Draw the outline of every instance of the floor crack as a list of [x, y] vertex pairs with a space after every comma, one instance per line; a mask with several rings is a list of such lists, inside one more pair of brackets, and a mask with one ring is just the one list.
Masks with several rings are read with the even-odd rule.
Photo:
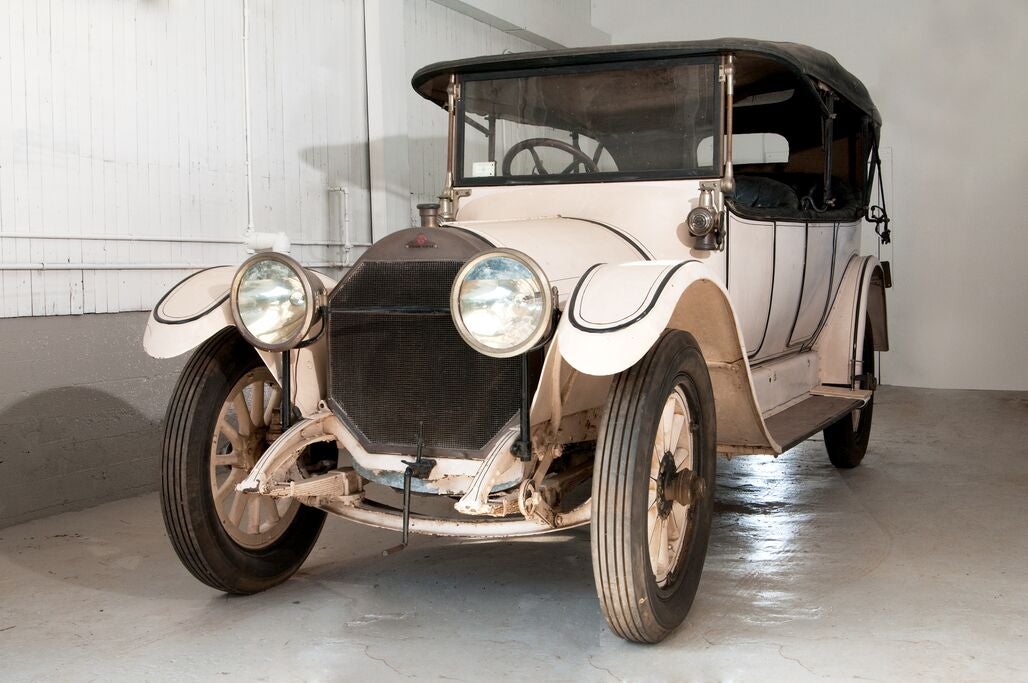
[[805, 664], [798, 658], [788, 656], [784, 654], [784, 645], [779, 645], [778, 652], [781, 657], [797, 664], [813, 675], [823, 678], [830, 678], [827, 675], [819, 674]]
[[370, 654], [369, 649], [370, 646], [364, 646], [363, 652], [366, 657], [383, 664], [399, 675], [411, 678], [415, 677], [413, 675], [402, 672], [389, 663], [386, 659], [374, 656]]
[[607, 673], [612, 678], [616, 681], [622, 680], [620, 679], [608, 669], [600, 666], [594, 663], [591, 657], [587, 658], [587, 660], [590, 665], [595, 669]]

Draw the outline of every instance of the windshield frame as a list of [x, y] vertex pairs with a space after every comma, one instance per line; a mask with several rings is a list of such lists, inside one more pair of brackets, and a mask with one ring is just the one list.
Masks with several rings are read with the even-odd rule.
[[696, 64], [709, 65], [721, 70], [723, 63], [720, 55], [705, 55], [602, 63], [475, 73], [458, 75], [458, 84], [461, 95], [457, 100], [454, 138], [449, 142], [454, 151], [454, 186], [459, 187], [542, 185], [640, 181], [648, 180], [717, 179], [722, 177], [725, 162], [724, 145], [725, 82], [720, 77], [713, 79], [712, 95], [714, 103], [715, 138], [722, 140], [722, 144], [714, 146], [714, 156], [711, 171], [691, 172], [684, 169], [631, 171], [608, 171], [595, 173], [554, 174], [546, 176], [465, 176], [465, 136], [468, 130], [463, 93], [466, 82], [475, 81], [620, 70], [651, 69], [671, 65]]

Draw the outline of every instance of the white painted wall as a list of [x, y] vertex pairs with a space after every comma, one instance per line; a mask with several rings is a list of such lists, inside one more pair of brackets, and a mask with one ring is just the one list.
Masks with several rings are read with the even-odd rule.
[[[187, 6], [172, 2], [4, 0], [0, 14], [0, 317], [147, 310], [167, 288], [197, 266], [239, 261], [245, 254], [237, 243], [247, 222], [244, 171], [242, 60], [242, 2], [210, 2]], [[368, 224], [366, 128], [363, 64], [363, 16], [361, 0], [310, 0], [299, 4], [251, 0], [250, 72], [256, 229], [286, 231], [297, 244], [293, 253], [308, 263], [333, 263], [341, 260], [340, 248], [322, 243], [340, 241], [338, 214], [326, 189], [331, 184], [354, 187], [353, 223]], [[28, 264], [45, 265], [53, 270], [18, 269]]]
[[538, 45], [479, 21], [431, 0], [408, 0], [404, 19], [405, 53], [405, 71], [407, 75], [407, 86], [405, 94], [406, 118], [410, 161], [422, 172], [410, 175], [410, 205], [413, 217], [417, 216], [416, 203], [437, 201], [445, 182], [447, 115], [444, 110], [415, 93], [409, 85], [410, 76], [422, 67], [435, 62], [493, 53], [529, 51], [543, 49]]
[[[238, 242], [246, 225], [242, 36], [244, 0], [222, 0], [197, 4], [127, 0], [3, 0], [0, 4], [0, 317], [148, 310], [169, 287], [197, 267], [237, 262], [246, 256]], [[589, 25], [589, 0], [494, 2], [490, 0], [250, 0], [250, 74], [255, 224], [258, 231], [285, 231], [294, 242], [293, 254], [311, 266], [343, 263], [339, 195], [327, 191], [332, 185], [349, 188], [352, 240], [361, 243], [411, 224], [413, 203], [434, 198], [443, 186], [445, 113], [417, 98], [409, 86], [412, 72], [431, 61], [553, 45], [574, 35], [607, 38]]]
[[609, 34], [592, 25], [590, 3], [586, 0], [521, 0], [514, 2], [510, 0], [432, 0], [437, 3], [535, 45], [550, 49], [608, 44], [611, 38]]
[[[1028, 390], [1028, 365], [1023, 360], [1028, 328], [1028, 227], [1024, 186], [1028, 173], [1028, 142], [1024, 113], [1028, 108], [1028, 82], [1023, 73], [1028, 61], [1028, 3], [1018, 0], [972, 3], [961, 0], [866, 0], [860, 3], [816, 0], [782, 0], [772, 3], [732, 0], [717, 3], [671, 0], [650, 0], [628, 4], [617, 0], [593, 0], [593, 23], [611, 34], [616, 43], [737, 36], [801, 42], [829, 51], [866, 84], [883, 115], [883, 155], [891, 166], [889, 205], [894, 230], [893, 248], [882, 248], [882, 257], [892, 261], [895, 286], [887, 292], [892, 350], [880, 357], [884, 381], [890, 384], [947, 388]], [[869, 227], [864, 239], [864, 251], [876, 250]]]

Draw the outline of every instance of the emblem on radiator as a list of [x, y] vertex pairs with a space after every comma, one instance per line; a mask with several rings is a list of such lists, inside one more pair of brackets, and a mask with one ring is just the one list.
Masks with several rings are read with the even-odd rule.
[[423, 233], [418, 233], [416, 237], [406, 243], [406, 248], [435, 248], [438, 246], [433, 242]]

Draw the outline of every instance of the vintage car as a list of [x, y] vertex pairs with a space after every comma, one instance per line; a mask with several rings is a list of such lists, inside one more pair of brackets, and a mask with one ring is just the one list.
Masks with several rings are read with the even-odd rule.
[[865, 218], [887, 240], [884, 208], [872, 204], [881, 118], [863, 85], [826, 53], [796, 44], [726, 39], [501, 55], [434, 64], [414, 74], [413, 88], [448, 113], [447, 179], [438, 204], [421, 205], [421, 226], [401, 228], [372, 245], [338, 283], [269, 247], [240, 264], [201, 271], [178, 284], [155, 306], [145, 331], [145, 349], [164, 358], [194, 349], [169, 403], [162, 456], [162, 506], [169, 536], [182, 562], [200, 581], [229, 593], [255, 593], [284, 581], [302, 565], [328, 514], [401, 533], [401, 549], [410, 533], [473, 538], [509, 538], [591, 525], [593, 568], [601, 608], [613, 632], [632, 641], [659, 642], [686, 617], [701, 577], [712, 519], [717, 454], [780, 454], [821, 431], [832, 465], [858, 466], [868, 445], [875, 380], [874, 352], [887, 350], [887, 264], [858, 251]]

